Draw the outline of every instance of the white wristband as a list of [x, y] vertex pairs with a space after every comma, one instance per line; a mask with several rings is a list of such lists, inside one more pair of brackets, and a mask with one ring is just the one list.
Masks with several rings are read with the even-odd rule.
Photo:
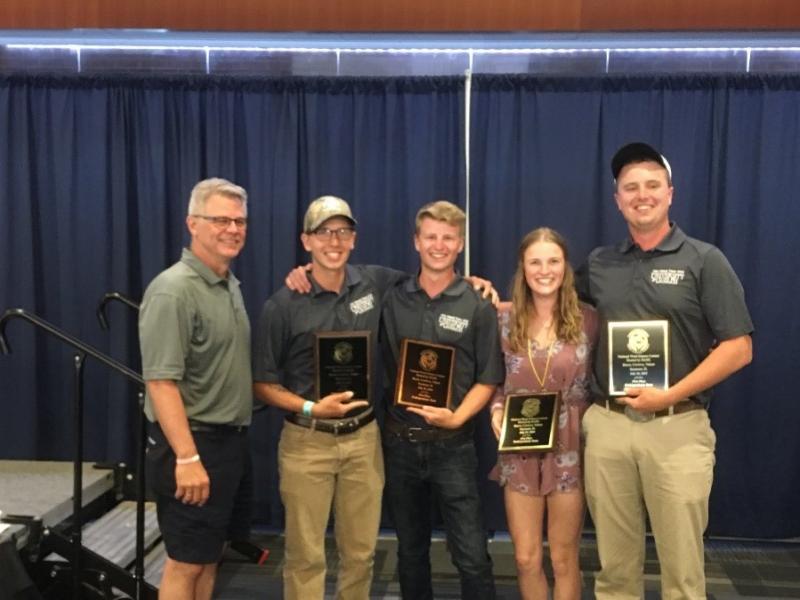
[[200, 460], [200, 454], [196, 454], [192, 456], [187, 458], [176, 458], [176, 465], [185, 465], [201, 461]]

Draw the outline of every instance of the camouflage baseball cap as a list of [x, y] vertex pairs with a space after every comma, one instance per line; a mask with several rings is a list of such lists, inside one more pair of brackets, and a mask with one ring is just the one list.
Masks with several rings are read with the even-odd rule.
[[340, 198], [335, 196], [328, 195], [322, 196], [312, 201], [305, 214], [303, 228], [305, 233], [310, 233], [318, 229], [327, 220], [334, 217], [343, 217], [349, 220], [354, 226], [358, 222], [353, 218], [351, 210], [347, 202]]

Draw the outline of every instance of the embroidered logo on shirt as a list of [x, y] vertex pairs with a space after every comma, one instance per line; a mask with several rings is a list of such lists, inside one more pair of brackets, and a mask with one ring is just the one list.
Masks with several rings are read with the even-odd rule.
[[460, 333], [462, 333], [469, 326], [469, 320], [467, 319], [445, 314], [441, 314], [438, 320], [438, 324], [440, 328]]
[[653, 269], [650, 278], [652, 283], [659, 284], [677, 285], [684, 279], [685, 273], [683, 269]]
[[374, 297], [372, 293], [369, 294], [350, 303], [350, 309], [353, 314], [358, 315], [365, 313], [374, 308]]

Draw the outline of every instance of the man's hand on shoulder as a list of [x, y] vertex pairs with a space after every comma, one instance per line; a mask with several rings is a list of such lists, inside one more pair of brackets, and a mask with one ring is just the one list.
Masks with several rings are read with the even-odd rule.
[[292, 291], [303, 294], [307, 294], [311, 292], [312, 288], [311, 283], [308, 278], [308, 274], [311, 270], [311, 263], [304, 266], [298, 266], [289, 272], [285, 279], [285, 286]]
[[496, 307], [500, 301], [500, 298], [491, 281], [475, 276], [470, 276], [463, 278], [474, 287], [472, 288], [481, 294], [482, 298], [487, 298], [491, 300], [492, 304]]

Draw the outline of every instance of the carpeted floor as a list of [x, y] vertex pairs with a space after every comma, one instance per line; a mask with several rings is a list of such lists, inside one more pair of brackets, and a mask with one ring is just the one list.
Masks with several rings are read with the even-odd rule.
[[[706, 543], [706, 565], [708, 596], [709, 600], [754, 599], [779, 599], [800, 598], [800, 542], [744, 542], [740, 540], [715, 540]], [[262, 533], [254, 535], [254, 540], [270, 551], [270, 557], [262, 567], [246, 562], [238, 555], [231, 552], [221, 567], [215, 598], [220, 600], [277, 599], [282, 598], [280, 575], [284, 542], [279, 534]], [[396, 542], [390, 532], [379, 539], [371, 598], [384, 600], [399, 599], [399, 588], [396, 582]], [[499, 599], [510, 600], [519, 598], [516, 586], [513, 550], [507, 536], [497, 536], [490, 544]], [[436, 537], [432, 545], [432, 567], [434, 574], [434, 590], [437, 599], [454, 600], [460, 598], [457, 574], [450, 561], [444, 540]], [[593, 573], [599, 566], [593, 537], [586, 535], [581, 546], [581, 564], [584, 582], [583, 599], [592, 599]], [[646, 600], [660, 599], [658, 565], [653, 544], [649, 544], [645, 569]], [[327, 598], [334, 598], [336, 553], [332, 540], [328, 540], [327, 549], [329, 570]]]

